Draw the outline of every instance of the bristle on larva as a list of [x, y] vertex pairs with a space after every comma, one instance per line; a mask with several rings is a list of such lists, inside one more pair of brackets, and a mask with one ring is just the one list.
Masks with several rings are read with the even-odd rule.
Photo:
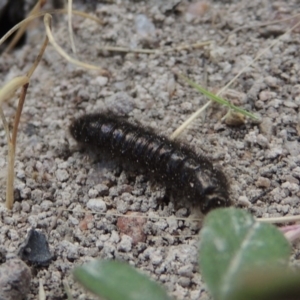
[[206, 213], [213, 208], [230, 206], [230, 202], [228, 188], [228, 183], [224, 174], [221, 170], [214, 168], [213, 164], [206, 158], [198, 155], [186, 146], [177, 143], [155, 133], [148, 129], [134, 125], [125, 120], [110, 114], [99, 113], [84, 116], [76, 120], [71, 124], [70, 129], [71, 135], [80, 143], [87, 146], [92, 146], [109, 153], [112, 158], [118, 158], [142, 168], [154, 175], [156, 179], [165, 184], [167, 188], [189, 199], [194, 203], [199, 203], [202, 212]]

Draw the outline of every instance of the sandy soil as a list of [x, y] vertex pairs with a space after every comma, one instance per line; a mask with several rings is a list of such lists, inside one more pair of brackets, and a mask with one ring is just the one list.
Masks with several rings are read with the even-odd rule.
[[[65, 299], [63, 280], [69, 283], [74, 299], [94, 299], [74, 283], [71, 272], [74, 266], [98, 257], [124, 260], [144, 271], [166, 286], [170, 294], [180, 299], [209, 299], [197, 266], [197, 257], [199, 222], [176, 220], [170, 216], [200, 218], [199, 210], [187, 203], [175, 205], [174, 201], [161, 205], [164, 194], [164, 186], [149, 181], [147, 176], [113, 161], [107, 161], [79, 149], [69, 134], [68, 128], [73, 119], [84, 114], [107, 109], [168, 136], [195, 111], [208, 101], [199, 93], [174, 76], [173, 69], [177, 70], [216, 93], [259, 53], [298, 21], [293, 20], [265, 26], [259, 25], [290, 17], [300, 9], [298, 1], [207, 1], [191, 9], [189, 1], [162, 1], [115, 1], [111, 3], [98, 3], [92, 12], [107, 23], [102, 27], [90, 20], [74, 17], [73, 21], [78, 59], [103, 67], [112, 74], [109, 79], [94, 71], [84, 70], [68, 63], [56, 53], [52, 46], [48, 47], [42, 61], [31, 80], [20, 126], [16, 159], [16, 200], [12, 212], [4, 209], [7, 146], [4, 131], [0, 130], [1, 203], [0, 222], [0, 243], [2, 261], [16, 254], [28, 231], [33, 227], [45, 233], [55, 259], [48, 267], [35, 268], [28, 299], [37, 299], [39, 279], [42, 279], [48, 299]], [[299, 137], [299, 120], [298, 111], [300, 103], [299, 27], [283, 38], [240, 76], [224, 95], [235, 104], [260, 116], [263, 121], [259, 124], [249, 121], [238, 127], [229, 126], [220, 120], [226, 113], [226, 109], [214, 104], [180, 136], [180, 140], [211, 159], [225, 171], [230, 183], [231, 197], [235, 206], [242, 206], [257, 217], [292, 215], [299, 214], [300, 149], [298, 145]], [[40, 43], [45, 35], [43, 24], [40, 20], [29, 29], [27, 42], [24, 47], [0, 58], [0, 85], [15, 77], [26, 73], [39, 51]], [[125, 214], [133, 211], [149, 217], [140, 223], [137, 240], [123, 234], [125, 224], [115, 214]], [[71, 54], [67, 26], [67, 18], [63, 16], [53, 20], [53, 31], [58, 43]], [[103, 51], [103, 46], [116, 46], [165, 50], [155, 54], [127, 53]], [[203, 41], [212, 41], [209, 45], [200, 48], [175, 51], [165, 51], [178, 46], [195, 44]], [[6, 115], [10, 117], [15, 114], [15, 100], [4, 106]], [[297, 261], [300, 251], [299, 245], [294, 248], [293, 258]], [[77, 9], [89, 11], [89, 6], [77, 3]], [[143, 21], [147, 23], [144, 28], [135, 23]]]

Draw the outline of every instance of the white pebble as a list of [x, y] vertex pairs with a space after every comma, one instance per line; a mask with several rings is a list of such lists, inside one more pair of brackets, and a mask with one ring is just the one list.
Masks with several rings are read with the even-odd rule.
[[289, 182], [285, 182], [281, 185], [283, 189], [284, 188], [288, 189], [291, 192], [293, 193], [297, 193], [299, 190], [299, 188], [298, 184]]
[[281, 155], [283, 151], [281, 147], [275, 147], [271, 149], [266, 153], [266, 158], [271, 159], [273, 159]]
[[88, 191], [88, 195], [90, 198], [94, 198], [98, 196], [98, 191], [96, 189], [92, 188]]
[[155, 27], [153, 23], [148, 19], [146, 15], [142, 14], [138, 14], [135, 18], [135, 24], [136, 30], [138, 34], [144, 37], [146, 37], [149, 35], [155, 35], [156, 28]]
[[118, 249], [119, 251], [128, 252], [131, 250], [132, 246], [132, 238], [126, 235], [123, 235], [121, 239], [121, 241], [118, 246]]
[[79, 220], [71, 216], [69, 216], [69, 219], [73, 226], [74, 224], [75, 226], [79, 224]]
[[106, 212], [107, 208], [105, 202], [102, 200], [98, 198], [93, 198], [95, 199], [90, 199], [87, 203], [87, 207], [92, 210], [99, 212]]
[[244, 206], [247, 207], [251, 206], [251, 202], [249, 201], [248, 197], [244, 196], [240, 196], [238, 199], [238, 202], [239, 204]]
[[12, 229], [10, 229], [9, 234], [11, 240], [13, 241], [17, 241], [19, 238], [18, 232], [16, 230]]
[[108, 78], [107, 77], [99, 76], [95, 78], [91, 83], [102, 87], [106, 85], [108, 81]]
[[69, 176], [68, 172], [67, 171], [63, 169], [60, 169], [55, 172], [57, 180], [60, 182], [63, 182], [68, 180]]
[[31, 207], [27, 201], [22, 201], [21, 203], [22, 211], [25, 212], [30, 212], [31, 208]]
[[161, 253], [160, 251], [156, 251], [152, 253], [151, 252], [150, 259], [152, 264], [154, 265], [158, 265], [162, 262], [163, 258]]
[[257, 141], [258, 145], [259, 145], [264, 148], [267, 148], [269, 143], [268, 144], [268, 139], [263, 135], [262, 134], [258, 134], [257, 139]]
[[40, 205], [41, 209], [44, 211], [48, 211], [53, 205], [53, 203], [52, 202], [48, 200], [44, 200]]
[[267, 178], [263, 177], [259, 177], [255, 184], [256, 184], [257, 187], [265, 188], [269, 188], [270, 186], [270, 180]]

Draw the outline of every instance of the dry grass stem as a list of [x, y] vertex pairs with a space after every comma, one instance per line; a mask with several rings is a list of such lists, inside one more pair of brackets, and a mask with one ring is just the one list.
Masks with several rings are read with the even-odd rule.
[[[282, 35], [275, 40], [267, 47], [262, 51], [258, 53], [254, 59], [243, 68], [242, 69], [237, 75], [233, 77], [233, 79], [228, 82], [222, 89], [220, 89], [216, 95], [219, 96], [224, 92], [235, 82], [237, 78], [243, 74], [251, 65], [266, 53], [266, 52], [277, 44], [278, 44], [281, 39], [285, 36], [291, 32], [297, 27], [300, 25], [300, 21], [295, 25], [289, 29]], [[199, 116], [212, 102], [212, 100], [211, 100], [193, 114], [180, 126], [175, 130], [171, 136], [173, 139], [178, 137], [185, 129], [185, 128]]]
[[171, 134], [170, 139], [175, 139], [186, 129], [189, 124], [193, 122], [196, 118], [202, 114], [202, 112], [206, 110], [213, 102], [214, 101], [210, 101], [208, 102], [198, 110], [194, 113], [181, 125]]
[[198, 43], [188, 45], [188, 44], [176, 46], [176, 47], [165, 49], [144, 49], [136, 48], [134, 49], [125, 47], [111, 46], [104, 46], [99, 50], [105, 51], [120, 52], [131, 53], [152, 54], [163, 54], [176, 51], [187, 50], [196, 49], [201, 48], [208, 45], [212, 43], [212, 41], [206, 41], [204, 42], [196, 42]]
[[158, 53], [158, 50], [148, 49], [139, 49], [137, 48], [135, 49], [123, 47], [111, 46], [103, 46], [105, 47], [101, 47], [100, 50], [105, 51], [119, 52], [132, 53], [150, 54], [154, 54]]
[[278, 20], [267, 22], [261, 23], [254, 25], [248, 25], [239, 27], [233, 30], [227, 35], [225, 39], [221, 41], [220, 45], [222, 45], [228, 40], [229, 36], [239, 31], [246, 29], [251, 29], [261, 27], [265, 27], [271, 25], [277, 24], [289, 21], [300, 16], [300, 14], [296, 14], [296, 15], [286, 18], [280, 19], [282, 20]]
[[[36, 13], [45, 2], [40, 0], [32, 11], [30, 16], [15, 26], [8, 32], [4, 35], [0, 41], [0, 44], [4, 42], [7, 38], [17, 30], [22, 34], [24, 29], [29, 22], [38, 17], [44, 15], [44, 21], [47, 35], [42, 45], [39, 53], [33, 64], [25, 76], [16, 77], [6, 84], [0, 91], [0, 117], [2, 118], [8, 145], [8, 168], [6, 194], [6, 206], [9, 210], [13, 207], [14, 199], [14, 169], [16, 146], [17, 136], [21, 115], [25, 100], [27, 91], [29, 85], [29, 81], [36, 68], [40, 62], [49, 40], [58, 52], [69, 61], [74, 64], [90, 69], [100, 70], [100, 72], [107, 74], [107, 72], [96, 66], [85, 64], [71, 58], [67, 54], [63, 55], [64, 51], [56, 44], [51, 32], [51, 22], [52, 16], [44, 12]], [[12, 135], [10, 135], [9, 127], [1, 106], [4, 101], [6, 101], [12, 97], [19, 87], [23, 87], [20, 96], [14, 121]], [[56, 13], [63, 13], [68, 12], [65, 10], [55, 10]], [[14, 44], [10, 44], [8, 49], [12, 49]], [[83, 16], [87, 15], [80, 12], [79, 15]]]
[[[18, 128], [21, 116], [22, 111], [24, 104], [30, 78], [40, 61], [42, 57], [48, 43], [48, 39], [47, 36], [36, 59], [34, 63], [30, 69], [25, 76], [17, 77], [13, 79], [2, 88], [0, 92], [0, 106], [1, 110], [0, 112], [7, 138], [8, 148], [8, 164], [6, 192], [6, 206], [8, 209], [12, 209], [14, 201], [14, 169], [16, 146]], [[16, 90], [22, 86], [22, 89], [19, 100], [15, 117], [12, 135], [10, 138], [9, 128], [2, 109], [1, 106], [2, 103], [12, 97]]]
[[0, 91], [0, 107], [4, 101], [6, 101], [13, 96], [17, 89], [29, 82], [29, 78], [26, 76], [19, 76], [21, 77], [16, 77], [14, 78], [3, 87]]
[[[17, 24], [6, 33], [0, 40], [0, 45], [4, 42], [16, 31], [21, 27], [35, 19], [43, 16], [48, 13], [49, 14], [66, 14], [68, 10], [64, 9], [58, 9], [56, 10], [46, 10], [42, 12], [38, 13], [34, 15], [31, 15], [19, 23]], [[90, 19], [98, 23], [98, 24], [103, 25], [103, 21], [96, 17], [90, 15], [86, 13], [79, 11], [73, 10], [72, 13], [79, 16]]]
[[95, 70], [99, 71], [101, 75], [107, 76], [109, 75], [108, 71], [105, 70], [100, 67], [82, 62], [71, 57], [57, 44], [52, 34], [50, 27], [52, 17], [51, 15], [47, 13], [44, 17], [44, 22], [46, 30], [46, 33], [50, 42], [57, 52], [69, 62], [80, 67], [87, 68], [85, 69]]
[[29, 71], [28, 71], [26, 75], [28, 78], [32, 78], [31, 77], [36, 68], [40, 62], [44, 53], [45, 50], [48, 44], [48, 37], [46, 37], [44, 41], [40, 51], [37, 57]]
[[164, 53], [172, 52], [174, 51], [189, 50], [203, 48], [205, 46], [209, 45], [214, 41], [209, 40], [207, 41], [199, 42], [192, 44], [188, 44], [176, 46], [172, 48], [164, 50], [160, 50]]
[[72, 25], [72, 0], [68, 0], [68, 27], [70, 39], [71, 45], [72, 50], [75, 55], [76, 53], [76, 49], [74, 39], [74, 37]]
[[[22, 92], [21, 92], [14, 123], [13, 131], [11, 139], [9, 137], [8, 146], [8, 171], [7, 176], [6, 197], [6, 206], [8, 209], [12, 209], [14, 201], [14, 166], [15, 160], [16, 142], [19, 122], [26, 95], [27, 90], [29, 83], [26, 83], [22, 88]], [[9, 131], [8, 134], [9, 136]]]
[[44, 288], [42, 279], [39, 279], [39, 299], [37, 300], [46, 300], [46, 294]]
[[[14, 202], [14, 171], [15, 155], [17, 138], [18, 128], [24, 104], [27, 91], [29, 84], [29, 80], [40, 61], [42, 57], [48, 43], [48, 38], [46, 37], [44, 42], [38, 55], [34, 63], [24, 78], [28, 80], [22, 85], [22, 89], [19, 100], [15, 117], [12, 135], [11, 140], [9, 137], [8, 144], [9, 148], [8, 155], [8, 173], [7, 177], [6, 196], [6, 207], [11, 210]], [[5, 118], [3, 118], [3, 123], [5, 122]], [[9, 129], [8, 131], [8, 137], [9, 135]]]
[[[19, 27], [19, 28], [14, 37], [6, 48], [4, 52], [8, 53], [9, 52], [13, 49], [19, 40], [25, 32], [29, 24], [30, 23], [25, 23], [23, 26]], [[29, 16], [33, 15], [38, 13], [43, 6], [45, 5], [46, 1], [47, 0], [39, 0], [29, 14]]]
[[300, 221], [300, 215], [296, 215], [294, 216], [286, 216], [282, 217], [266, 218], [257, 218], [257, 221], [267, 223], [284, 223], [295, 222]]

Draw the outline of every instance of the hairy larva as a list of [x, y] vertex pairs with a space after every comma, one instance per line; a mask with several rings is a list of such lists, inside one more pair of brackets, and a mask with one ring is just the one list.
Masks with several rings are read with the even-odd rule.
[[190, 199], [195, 203], [199, 203], [203, 213], [207, 213], [210, 209], [220, 207], [229, 206], [230, 202], [228, 188], [228, 184], [224, 173], [220, 170], [214, 167], [212, 163], [206, 158], [197, 154], [187, 147], [157, 134], [148, 129], [134, 125], [125, 120], [113, 115], [104, 113], [86, 115], [76, 120], [71, 124], [70, 129], [71, 135], [80, 143], [84, 145], [96, 147], [109, 153], [112, 158], [118, 158], [142, 168], [153, 174], [155, 178], [164, 183], [167, 188], [178, 194]]

